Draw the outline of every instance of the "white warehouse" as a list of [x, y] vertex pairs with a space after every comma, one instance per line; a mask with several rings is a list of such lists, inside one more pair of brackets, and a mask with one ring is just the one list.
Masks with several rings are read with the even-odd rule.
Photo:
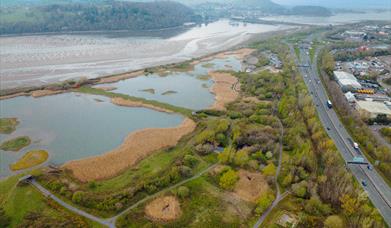
[[334, 75], [337, 82], [340, 86], [341, 88], [344, 92], [351, 91], [355, 91], [363, 88], [354, 75], [343, 71], [334, 71]]

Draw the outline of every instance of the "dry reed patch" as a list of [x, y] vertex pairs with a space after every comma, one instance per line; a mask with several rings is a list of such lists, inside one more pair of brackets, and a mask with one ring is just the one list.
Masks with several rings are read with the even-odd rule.
[[105, 179], [113, 177], [124, 171], [124, 170], [137, 164], [141, 160], [158, 150], [176, 145], [180, 138], [192, 132], [196, 126], [195, 122], [187, 118], [179, 126], [172, 128], [153, 128], [140, 130], [129, 134], [121, 145], [115, 149], [102, 155], [87, 158], [68, 162], [63, 165], [63, 167], [71, 171], [76, 178], [83, 182]]
[[256, 202], [262, 194], [266, 193], [269, 189], [268, 183], [267, 182], [265, 178], [261, 173], [257, 173], [251, 172], [244, 170], [240, 170], [238, 174], [240, 178], [238, 182], [237, 182], [235, 186], [234, 193], [240, 197], [242, 199], [249, 202]]
[[49, 90], [43, 89], [45, 90], [38, 90], [31, 92], [31, 96], [35, 98], [46, 96], [59, 94], [64, 92], [64, 90]]
[[159, 107], [155, 106], [151, 104], [147, 104], [139, 101], [134, 101], [126, 99], [119, 97], [114, 97], [116, 98], [112, 98], [111, 101], [112, 103], [120, 106], [133, 107], [142, 107], [152, 109], [156, 111], [169, 113], [173, 113], [173, 111]]
[[221, 110], [225, 110], [225, 104], [232, 102], [236, 100], [239, 94], [237, 89], [234, 87], [238, 87], [238, 79], [229, 73], [215, 72], [211, 72], [210, 75], [211, 76], [214, 83], [210, 90], [214, 95], [215, 93], [215, 102], [211, 107], [212, 109]]
[[144, 74], [144, 70], [138, 70], [140, 71], [136, 71], [122, 74], [113, 76], [105, 77], [99, 79], [99, 83], [110, 83], [119, 82], [117, 81], [123, 80], [140, 76]]
[[166, 197], [161, 197], [157, 198], [148, 204], [145, 208], [145, 214], [150, 218], [153, 220], [158, 221], [171, 221], [176, 219], [180, 217], [182, 213], [181, 210], [179, 202], [176, 197], [170, 196], [164, 196]]

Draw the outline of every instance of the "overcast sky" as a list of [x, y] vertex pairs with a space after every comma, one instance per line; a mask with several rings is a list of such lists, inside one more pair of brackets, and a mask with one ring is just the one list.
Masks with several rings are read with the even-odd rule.
[[285, 5], [318, 5], [327, 7], [340, 8], [364, 8], [369, 7], [374, 8], [378, 7], [391, 9], [391, 0], [273, 0], [274, 2]]

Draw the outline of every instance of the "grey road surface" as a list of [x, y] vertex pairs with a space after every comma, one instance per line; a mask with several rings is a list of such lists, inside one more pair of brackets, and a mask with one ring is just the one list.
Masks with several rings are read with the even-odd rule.
[[[311, 62], [307, 48], [302, 47], [300, 50], [300, 60], [296, 60], [296, 62], [312, 97], [321, 121], [323, 125], [327, 130], [328, 135], [332, 138], [345, 161], [351, 161], [354, 156], [364, 156], [360, 151], [356, 151], [353, 147], [351, 137], [340, 121], [335, 111], [327, 107], [326, 103], [328, 99], [327, 94], [318, 74], [317, 67], [317, 61]], [[367, 186], [363, 186], [364, 190], [367, 192], [368, 196], [383, 217], [387, 224], [391, 227], [391, 190], [379, 174], [374, 170], [369, 170], [366, 165], [348, 165], [348, 167], [352, 173], [360, 183], [365, 182]], [[293, 56], [296, 56], [292, 47], [291, 48], [291, 52]], [[317, 59], [318, 53], [317, 49], [314, 59]]]

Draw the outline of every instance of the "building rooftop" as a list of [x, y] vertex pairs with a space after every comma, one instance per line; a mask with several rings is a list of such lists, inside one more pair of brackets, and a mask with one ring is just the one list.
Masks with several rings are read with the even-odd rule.
[[334, 71], [334, 75], [336, 79], [341, 86], [350, 86], [356, 89], [360, 89], [361, 87], [361, 85], [355, 77], [354, 75], [347, 72], [341, 71]]
[[391, 115], [391, 111], [385, 104], [381, 102], [370, 101], [364, 100], [366, 101], [357, 101], [357, 107], [360, 109], [362, 109], [372, 114], [379, 115], [377, 114], [382, 114]]

